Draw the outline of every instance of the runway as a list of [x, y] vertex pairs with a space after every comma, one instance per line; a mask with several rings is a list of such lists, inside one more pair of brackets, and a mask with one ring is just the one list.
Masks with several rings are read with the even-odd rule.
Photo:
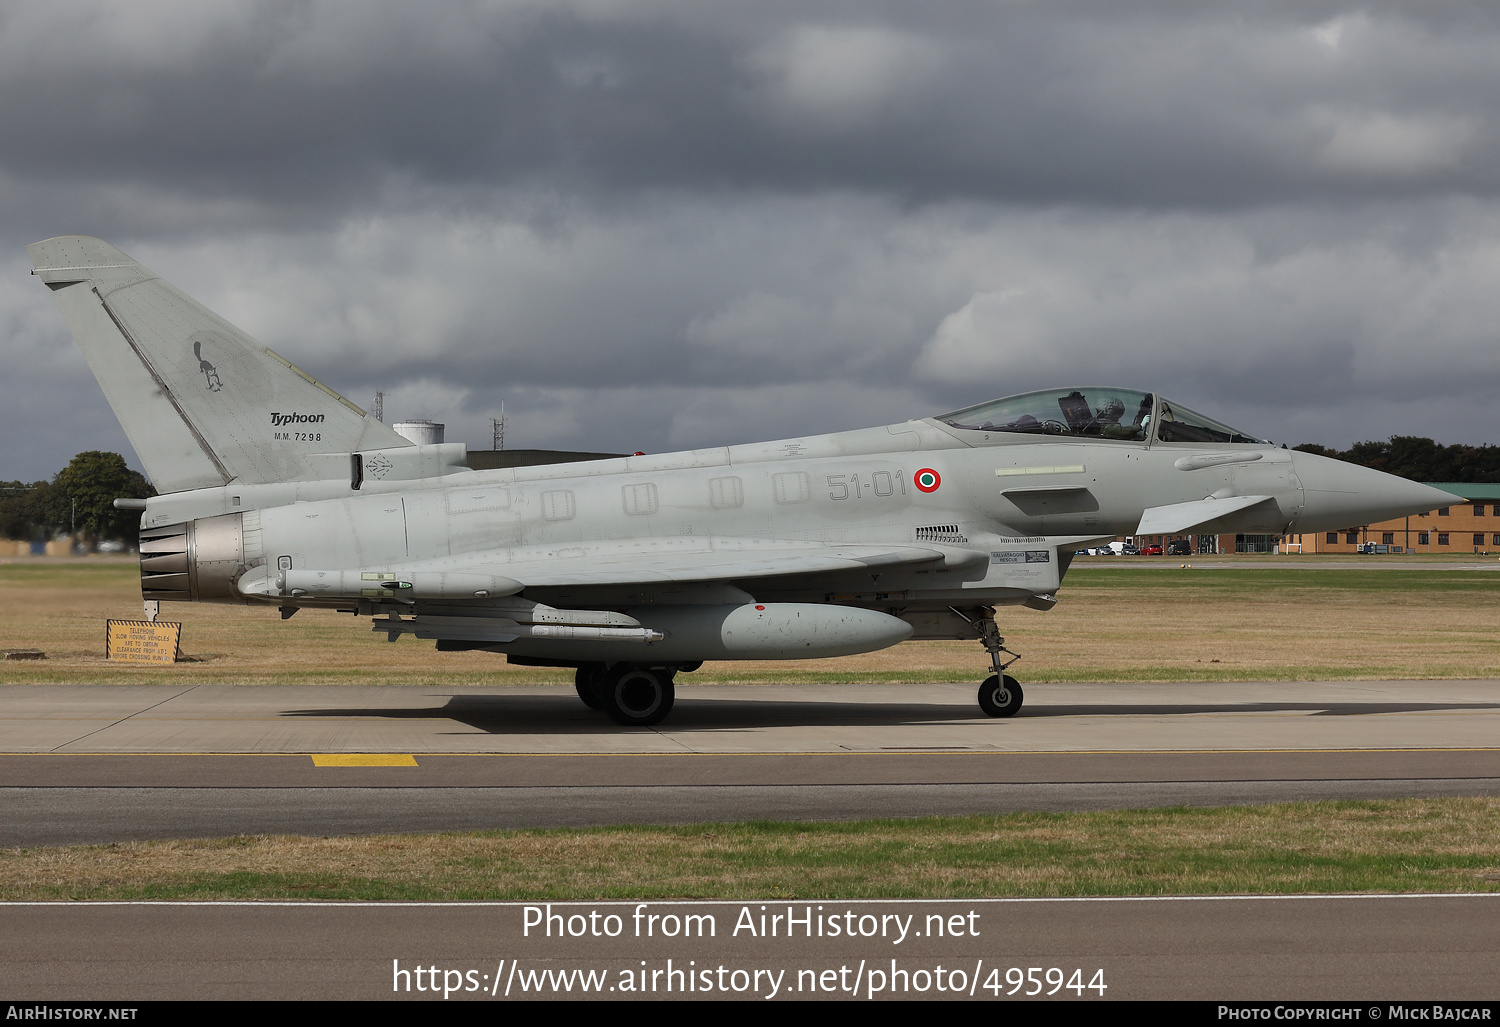
[[481, 688], [153, 686], [7, 686], [0, 694], [0, 846], [265, 833], [337, 834], [758, 819], [825, 819], [1248, 803], [1304, 799], [1500, 795], [1500, 681], [1032, 685], [1021, 716], [995, 721], [978, 713], [970, 686], [682, 686], [672, 717], [654, 730], [627, 730], [582, 707], [569, 687], [543, 686]]
[[[784, 902], [405, 903], [82, 903], [0, 904], [0, 971], [12, 991], [32, 999], [111, 1001], [191, 999], [378, 999], [499, 1001], [544, 998], [1022, 1000], [1194, 999], [1221, 1002], [1321, 1000], [1351, 1002], [1360, 1019], [1400, 1016], [1384, 1003], [1427, 1000], [1418, 1016], [1432, 1017], [1432, 1000], [1493, 1002], [1500, 941], [1495, 925], [1500, 894], [1452, 896], [1311, 896], [1004, 900], [844, 900]], [[757, 919], [762, 909], [817, 923], [818, 933], [783, 918], [776, 935], [743, 929], [745, 910]], [[699, 917], [697, 933], [664, 937], [648, 917]], [[549, 912], [558, 918], [551, 937], [538, 927]], [[826, 926], [833, 921], [856, 927], [833, 938]], [[584, 930], [579, 936], [558, 936], [570, 921]]]

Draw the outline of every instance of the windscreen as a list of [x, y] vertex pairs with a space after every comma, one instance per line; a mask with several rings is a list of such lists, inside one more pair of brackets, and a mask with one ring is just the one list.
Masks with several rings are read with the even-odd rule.
[[1251, 437], [1228, 426], [1163, 399], [1161, 403], [1157, 431], [1158, 440], [1164, 442], [1231, 443], [1262, 443], [1266, 441]]
[[1106, 387], [1040, 391], [1003, 398], [938, 416], [937, 420], [959, 429], [1144, 441], [1149, 434], [1153, 408], [1153, 395], [1137, 391]]

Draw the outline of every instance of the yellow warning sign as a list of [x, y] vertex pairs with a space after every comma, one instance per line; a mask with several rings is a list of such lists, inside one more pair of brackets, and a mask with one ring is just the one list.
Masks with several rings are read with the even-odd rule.
[[178, 659], [182, 624], [139, 620], [107, 620], [106, 658], [110, 660], [137, 662], [174, 662]]

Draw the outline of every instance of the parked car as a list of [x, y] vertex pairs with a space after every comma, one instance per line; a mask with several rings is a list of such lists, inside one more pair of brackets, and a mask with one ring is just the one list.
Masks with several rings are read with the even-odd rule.
[[1161, 545], [1157, 544], [1148, 544], [1143, 551], [1145, 555], [1163, 555], [1163, 549]]
[[1193, 555], [1192, 543], [1186, 539], [1169, 540], [1166, 551], [1167, 555], [1180, 556], [1188, 556]]
[[1141, 555], [1141, 550], [1136, 546], [1130, 543], [1125, 543], [1121, 551], [1122, 555]]

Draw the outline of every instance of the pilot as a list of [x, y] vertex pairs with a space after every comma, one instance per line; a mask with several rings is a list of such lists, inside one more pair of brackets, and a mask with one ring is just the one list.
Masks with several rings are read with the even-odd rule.
[[1144, 396], [1135, 416], [1134, 424], [1144, 429], [1148, 427], [1152, 411], [1153, 403], [1153, 397], [1150, 393]]

